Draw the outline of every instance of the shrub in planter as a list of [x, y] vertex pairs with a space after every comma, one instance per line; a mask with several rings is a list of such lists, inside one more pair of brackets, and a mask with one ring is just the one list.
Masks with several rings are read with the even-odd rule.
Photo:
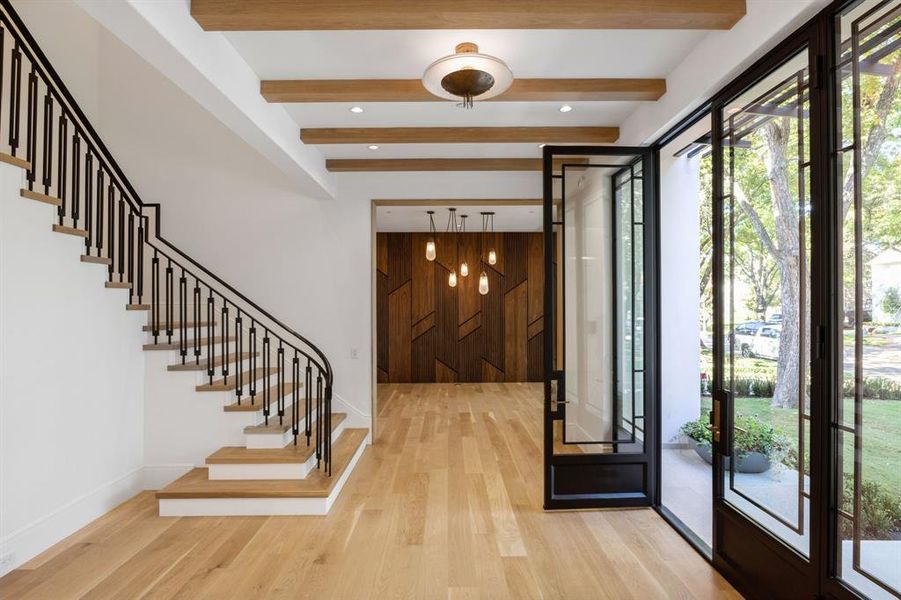
[[[753, 416], [736, 415], [734, 421], [733, 449], [736, 456], [736, 471], [754, 473], [768, 470], [772, 460], [780, 461], [789, 449], [789, 444], [772, 426]], [[708, 420], [703, 416], [682, 426], [681, 432], [695, 442], [695, 452], [709, 464], [712, 460], [711, 448], [712, 442], [712, 432], [707, 428]]]

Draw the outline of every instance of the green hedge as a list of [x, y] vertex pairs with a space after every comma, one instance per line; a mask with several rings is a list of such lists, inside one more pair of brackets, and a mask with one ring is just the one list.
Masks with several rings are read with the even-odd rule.
[[[863, 398], [870, 399], [901, 401], [901, 383], [882, 377], [864, 378], [863, 387]], [[775, 380], [767, 378], [747, 377], [749, 378], [735, 378], [734, 383], [734, 394], [739, 397], [760, 397], [766, 398], [774, 396]], [[853, 397], [853, 381], [845, 380], [843, 393], [845, 397]], [[701, 383], [701, 394], [710, 394], [710, 384]]]

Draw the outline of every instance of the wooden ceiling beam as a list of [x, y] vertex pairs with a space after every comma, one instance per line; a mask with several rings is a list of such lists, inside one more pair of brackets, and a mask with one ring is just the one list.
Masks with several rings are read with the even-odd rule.
[[568, 0], [564, 2], [551, 0], [394, 0], [388, 2], [374, 2], [370, 0], [308, 0], [298, 1], [276, 0], [191, 0], [191, 15], [206, 31], [361, 30], [505, 29], [683, 29], [728, 30], [746, 13], [746, 0]]
[[[339, 80], [265, 80], [261, 82], [261, 93], [269, 103], [350, 102], [448, 102], [429, 93], [418, 79], [381, 79]], [[587, 101], [656, 101], [667, 91], [665, 79], [611, 78], [584, 78], [579, 79], [517, 79], [505, 93], [485, 101], [521, 101], [525, 102], [544, 101], [564, 102]]]
[[407, 127], [385, 128], [322, 128], [302, 129], [300, 135], [302, 141], [306, 144], [415, 144], [478, 143], [541, 143], [564, 144], [599, 144], [616, 142], [619, 136], [619, 127], [587, 127]]
[[[327, 159], [326, 164], [327, 170], [331, 172], [405, 172], [428, 171], [542, 171], [544, 162], [539, 158], [451, 159], [431, 158], [433, 159]], [[554, 159], [554, 169], [558, 170], [564, 159], [567, 164], [583, 164], [589, 161], [584, 157], [563, 158]]]

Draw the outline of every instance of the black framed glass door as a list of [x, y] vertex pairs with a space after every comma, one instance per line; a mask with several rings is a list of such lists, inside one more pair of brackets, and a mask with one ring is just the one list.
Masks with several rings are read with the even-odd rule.
[[826, 381], [826, 361], [812, 359], [812, 322], [824, 323], [826, 307], [810, 298], [823, 298], [824, 277], [814, 277], [825, 257], [820, 243], [829, 209], [825, 195], [823, 162], [814, 159], [810, 148], [824, 141], [823, 131], [815, 116], [822, 113], [820, 35], [816, 26], [797, 34], [770, 63], [744, 74], [714, 104], [713, 124], [714, 216], [714, 390], [711, 418], [714, 446], [714, 563], [740, 581], [750, 581], [769, 597], [800, 597], [814, 595], [818, 589], [817, 556], [821, 531], [811, 527], [811, 518], [820, 508], [823, 447], [810, 431], [819, 429], [826, 388], [813, 383]]
[[655, 478], [652, 446], [656, 424], [653, 414], [655, 381], [653, 342], [656, 338], [655, 287], [651, 277], [656, 259], [656, 230], [652, 154], [649, 148], [607, 147], [544, 147], [544, 220], [546, 280], [545, 293], [545, 332], [550, 338], [545, 345], [545, 509], [651, 505], [654, 493]]

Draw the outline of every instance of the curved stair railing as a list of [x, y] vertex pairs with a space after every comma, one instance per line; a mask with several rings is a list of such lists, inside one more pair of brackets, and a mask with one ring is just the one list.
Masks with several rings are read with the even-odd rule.
[[26, 168], [27, 189], [22, 194], [57, 206], [58, 230], [84, 237], [85, 251], [82, 261], [108, 264], [108, 287], [129, 289], [129, 309], [150, 310], [150, 330], [155, 344], [165, 344], [179, 352], [182, 364], [205, 365], [208, 384], [197, 389], [234, 391], [237, 404], [261, 402], [266, 425], [271, 417], [290, 426], [295, 446], [304, 437], [307, 445], [314, 444], [318, 467], [331, 476], [331, 412], [333, 370], [323, 351], [160, 235], [160, 206], [142, 201], [8, 0], [0, 0], [0, 146], [6, 144], [9, 154], [2, 159]]

